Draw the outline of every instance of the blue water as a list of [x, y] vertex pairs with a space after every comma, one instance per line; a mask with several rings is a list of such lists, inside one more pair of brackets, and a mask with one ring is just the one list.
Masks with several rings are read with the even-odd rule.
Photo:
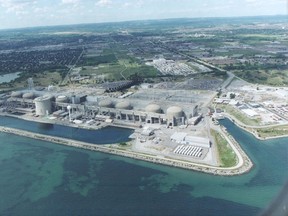
[[10, 117], [0, 116], [0, 125], [3, 126], [15, 128], [48, 135], [56, 136], [82, 141], [88, 142], [94, 144], [110, 144], [115, 143], [126, 142], [130, 140], [129, 137], [133, 132], [134, 130], [115, 127], [106, 127], [99, 130], [88, 130], [84, 129], [53, 124], [40, 123], [31, 121], [25, 121], [21, 119]]
[[278, 193], [284, 183], [288, 178], [287, 170], [288, 164], [288, 139], [281, 139], [266, 141], [259, 141], [247, 133], [238, 128], [231, 121], [225, 120], [221, 122], [242, 146], [255, 163], [253, 170], [245, 175], [230, 177], [214, 176], [197, 172], [164, 166], [117, 156], [77, 149], [4, 133], [0, 133], [0, 200], [0, 215], [149, 215], [217, 215], [222, 216], [229, 215], [257, 215]]
[[12, 73], [1, 75], [0, 76], [0, 84], [5, 83], [5, 82], [8, 83], [14, 80], [20, 76], [21, 72], [14, 72], [16, 73]]

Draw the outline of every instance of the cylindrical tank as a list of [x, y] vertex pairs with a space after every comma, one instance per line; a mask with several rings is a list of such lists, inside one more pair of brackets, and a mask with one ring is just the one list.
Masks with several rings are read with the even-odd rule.
[[146, 106], [145, 111], [147, 112], [158, 113], [162, 113], [162, 111], [161, 107], [157, 104], [148, 104], [150, 105]]
[[122, 101], [118, 103], [117, 103], [115, 107], [117, 109], [124, 109], [129, 110], [133, 108], [129, 102], [127, 101]]
[[22, 96], [22, 92], [16, 91], [17, 92], [12, 92], [11, 95], [11, 97], [17, 98], [21, 98]]
[[103, 100], [99, 102], [99, 106], [101, 107], [112, 108], [114, 107], [114, 105], [113, 101], [109, 100]]
[[32, 92], [27, 92], [29, 93], [25, 93], [22, 95], [23, 99], [34, 99], [35, 98], [35, 94]]
[[63, 95], [58, 96], [56, 98], [56, 102], [61, 103], [68, 103], [69, 100], [67, 96]]
[[36, 114], [36, 115], [43, 116], [44, 116], [51, 113], [52, 111], [52, 97], [49, 95], [43, 95], [45, 96], [38, 97], [34, 99]]
[[180, 107], [176, 106], [172, 106], [168, 108], [167, 111], [167, 117], [168, 119], [179, 118], [183, 117], [183, 109]]

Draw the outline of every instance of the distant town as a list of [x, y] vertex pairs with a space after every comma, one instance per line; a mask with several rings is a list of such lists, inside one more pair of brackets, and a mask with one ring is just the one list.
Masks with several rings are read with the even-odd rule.
[[[109, 126], [121, 127], [134, 129], [130, 142], [109, 144], [99, 147], [88, 144], [79, 144], [58, 138], [58, 143], [121, 155], [138, 159], [219, 175], [239, 175], [247, 172], [253, 167], [253, 163], [239, 145], [219, 122], [226, 117], [259, 139], [266, 139], [287, 136], [288, 124], [288, 72], [288, 37], [287, 32], [288, 26], [284, 16], [274, 16], [267, 20], [262, 17], [244, 18], [231, 18], [229, 23], [226, 19], [183, 19], [156, 21], [141, 21], [143, 25], [135, 22], [111, 23], [104, 28], [96, 24], [74, 26], [35, 28], [0, 31], [0, 115], [53, 124], [57, 124], [94, 130]], [[23, 131], [9, 131], [24, 135]]]

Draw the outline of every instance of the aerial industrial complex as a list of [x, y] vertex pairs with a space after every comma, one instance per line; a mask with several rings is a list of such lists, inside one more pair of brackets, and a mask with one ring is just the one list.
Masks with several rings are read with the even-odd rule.
[[[213, 29], [209, 20], [183, 22], [179, 20], [174, 22], [164, 21], [151, 25], [144, 22], [141, 29], [131, 24], [120, 26], [112, 24], [109, 28], [100, 30], [97, 25], [78, 32], [74, 29], [58, 28], [45, 32], [23, 30], [19, 40], [10, 40], [9, 36], [1, 38], [0, 55], [0, 73], [5, 76], [0, 82], [0, 114], [41, 122], [95, 130], [109, 126], [132, 128], [134, 131], [129, 142], [94, 146], [76, 144], [72, 141], [73, 145], [131, 157], [216, 174], [231, 175], [244, 173], [251, 169], [252, 162], [238, 144], [227, 132], [219, 121], [224, 118], [228, 118], [260, 139], [285, 136], [288, 128], [287, 99], [288, 89], [284, 86], [288, 83], [287, 72], [287, 25], [276, 18], [264, 25], [253, 21], [235, 25], [225, 24], [220, 20], [216, 20]], [[67, 141], [57, 137], [58, 143], [70, 143]]]
[[171, 126], [175, 126], [186, 125], [191, 122], [198, 113], [198, 104], [182, 103], [179, 105], [173, 105], [173, 102], [158, 101], [158, 102], [135, 99], [124, 99], [92, 96], [81, 94], [72, 94], [68, 92], [63, 94], [44, 91], [34, 91], [24, 92], [18, 91], [16, 92], [12, 92], [10, 97], [7, 101], [7, 109], [12, 112], [27, 113], [32, 113], [36, 116], [44, 117], [47, 116], [53, 116], [62, 119], [69, 118], [70, 121], [83, 119], [83, 117], [88, 117], [102, 119], [107, 122], [111, 122], [119, 120], [120, 124], [129, 124], [139, 126], [143, 123]]
[[[218, 152], [214, 137], [210, 135], [211, 126], [211, 117], [206, 105], [214, 101], [216, 93], [212, 91], [199, 91], [159, 89], [157, 85], [150, 84], [148, 89], [146, 85], [140, 85], [137, 90], [132, 86], [128, 91], [121, 93], [107, 92], [104, 87], [98, 89], [81, 86], [73, 89], [62, 87], [32, 88], [19, 91], [15, 91], [2, 95], [1, 102], [1, 113], [5, 115], [9, 115], [30, 120], [90, 129], [97, 129], [108, 126], [113, 126], [129, 128], [133, 128], [134, 132], [131, 136], [131, 142], [124, 148], [129, 152], [150, 155], [154, 157], [161, 157], [164, 164], [170, 159], [178, 161], [176, 166], [187, 168], [187, 164], [183, 165], [182, 162], [191, 163], [188, 167], [202, 171], [201, 163], [206, 172], [217, 173], [216, 168], [221, 165], [218, 159]], [[240, 173], [245, 172], [251, 168], [251, 164], [244, 169], [242, 159], [238, 159], [237, 168], [241, 169]], [[223, 174], [234, 174], [238, 172], [224, 169]], [[206, 166], [213, 169], [210, 172]], [[242, 161], [241, 167], [238, 163]], [[134, 155], [135, 158], [139, 157]]]

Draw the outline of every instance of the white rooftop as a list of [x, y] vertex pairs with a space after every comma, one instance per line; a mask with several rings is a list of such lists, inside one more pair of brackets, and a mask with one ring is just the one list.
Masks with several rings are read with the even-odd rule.
[[181, 132], [176, 132], [169, 138], [172, 140], [177, 141], [175, 142], [180, 142], [184, 140], [187, 135], [187, 133]]

